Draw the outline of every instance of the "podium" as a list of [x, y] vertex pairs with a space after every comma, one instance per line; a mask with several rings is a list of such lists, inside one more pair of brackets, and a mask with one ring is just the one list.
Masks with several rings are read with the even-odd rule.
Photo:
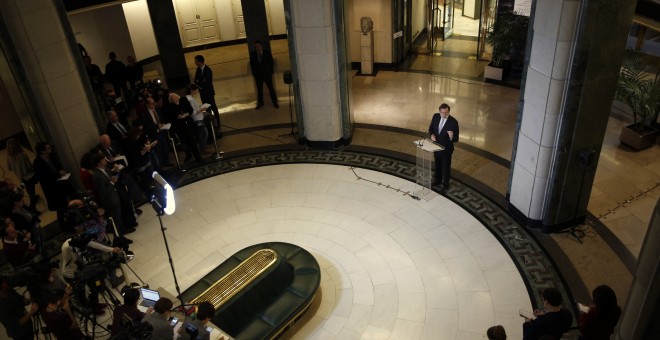
[[433, 174], [432, 167], [434, 159], [434, 153], [444, 151], [444, 147], [436, 144], [428, 139], [424, 138], [413, 142], [416, 147], [416, 183], [422, 187], [414, 193], [416, 196], [427, 201], [428, 201], [438, 195], [431, 190]]

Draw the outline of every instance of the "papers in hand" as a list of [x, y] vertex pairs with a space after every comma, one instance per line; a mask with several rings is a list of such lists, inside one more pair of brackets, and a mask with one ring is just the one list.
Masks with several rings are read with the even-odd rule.
[[114, 157], [114, 162], [117, 163], [121, 163], [125, 166], [128, 166], [128, 162], [126, 156], [124, 155], [119, 155]]
[[65, 174], [61, 176], [61, 177], [56, 180], [60, 181], [64, 181], [69, 179], [70, 175], [70, 173], [65, 173]]
[[200, 108], [201, 110], [205, 110], [209, 108], [211, 105], [207, 103], [205, 103], [201, 105]]
[[580, 312], [587, 313], [589, 312], [589, 307], [584, 305], [580, 303], [578, 303], [578, 308]]
[[534, 319], [534, 315], [531, 311], [520, 309], [519, 310], [519, 315], [524, 318], [529, 319]]
[[160, 130], [169, 130], [171, 127], [171, 123], [165, 123], [167, 124], [163, 124], [160, 128]]

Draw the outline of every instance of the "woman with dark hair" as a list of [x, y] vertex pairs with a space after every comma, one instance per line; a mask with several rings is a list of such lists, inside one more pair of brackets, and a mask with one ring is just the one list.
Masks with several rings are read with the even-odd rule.
[[506, 332], [503, 326], [499, 325], [495, 326], [491, 326], [487, 331], [487, 336], [488, 340], [506, 340], [507, 338]]
[[36, 194], [35, 187], [38, 181], [32, 165], [20, 144], [14, 137], [7, 140], [7, 149], [8, 153], [7, 162], [7, 168], [15, 173], [18, 179], [23, 183], [30, 198], [29, 208], [36, 211], [36, 205], [40, 197]]
[[36, 157], [33, 163], [33, 167], [37, 178], [45, 195], [49, 210], [57, 212], [57, 221], [64, 230], [66, 227], [65, 218], [68, 200], [67, 194], [72, 191], [68, 178], [64, 177], [68, 174], [61, 166], [55, 155], [53, 153], [53, 149], [50, 143], [42, 141], [35, 146]]
[[610, 335], [612, 334], [621, 314], [621, 309], [617, 303], [617, 298], [615, 293], [608, 285], [602, 285], [595, 288], [592, 293], [593, 305], [589, 309], [587, 313], [581, 313], [579, 319], [578, 326], [580, 333], [580, 339], [588, 340], [601, 339], [610, 339]]

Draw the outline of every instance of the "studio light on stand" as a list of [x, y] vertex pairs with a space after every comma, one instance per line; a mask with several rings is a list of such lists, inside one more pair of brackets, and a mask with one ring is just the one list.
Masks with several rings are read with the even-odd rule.
[[185, 306], [182, 299], [180, 289], [178, 283], [172, 258], [165, 232], [166, 229], [163, 224], [162, 217], [165, 214], [170, 215], [174, 213], [176, 208], [176, 205], [172, 187], [167, 182], [158, 172], [154, 171], [152, 177], [154, 180], [153, 193], [151, 199], [151, 203], [157, 215], [159, 220], [164, 242], [166, 249], [174, 280], [176, 292], [181, 306]]

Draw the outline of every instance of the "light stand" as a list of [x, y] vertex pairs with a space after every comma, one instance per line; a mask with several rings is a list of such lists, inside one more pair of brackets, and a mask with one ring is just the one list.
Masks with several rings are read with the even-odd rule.
[[[166, 229], [163, 224], [162, 217], [166, 212], [170, 216], [175, 210], [175, 203], [171, 186], [156, 172], [154, 171], [152, 175], [155, 181], [161, 187], [154, 190], [157, 194], [153, 194], [151, 198], [151, 203], [158, 217], [164, 242], [173, 276], [178, 299], [179, 299], [181, 306], [184, 306], [174, 267], [173, 261], [165, 232]], [[165, 191], [165, 195], [161, 194]]]
[[[213, 122], [211, 122], [210, 127], [211, 125], [211, 129], [215, 151], [214, 159], [217, 160], [221, 160], [223, 157], [223, 155], [222, 155], [224, 152], [218, 150], [216, 134], [215, 135], [215, 130]], [[211, 110], [211, 114], [213, 117], [216, 113]]]
[[289, 103], [290, 123], [291, 131], [287, 134], [279, 135], [279, 137], [292, 136], [297, 142], [297, 137], [294, 131], [293, 111], [292, 108], [292, 79], [291, 72], [286, 70], [283, 74], [283, 79], [285, 84], [288, 84]]

